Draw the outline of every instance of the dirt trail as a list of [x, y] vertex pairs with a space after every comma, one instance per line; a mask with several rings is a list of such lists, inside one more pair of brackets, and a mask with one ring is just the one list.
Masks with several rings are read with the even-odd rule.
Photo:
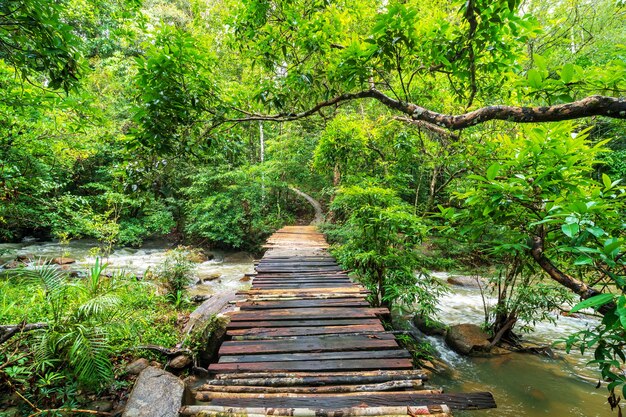
[[319, 202], [309, 195], [298, 189], [294, 187], [289, 187], [291, 190], [308, 201], [310, 205], [314, 208], [315, 214], [314, 218], [310, 224], [311, 225], [316, 225], [321, 224], [324, 220], [324, 216], [321, 205]]

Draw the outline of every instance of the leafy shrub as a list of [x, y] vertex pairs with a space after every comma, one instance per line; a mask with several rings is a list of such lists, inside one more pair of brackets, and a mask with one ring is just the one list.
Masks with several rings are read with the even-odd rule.
[[[439, 283], [424, 273], [417, 277], [415, 271], [420, 269], [416, 250], [426, 229], [420, 218], [412, 214], [412, 208], [398, 198], [392, 190], [371, 186], [365, 187], [353, 186], [340, 189], [330, 208], [337, 213], [337, 219], [346, 219], [341, 232], [344, 243], [336, 247], [334, 252], [344, 267], [354, 270], [366, 287], [372, 291], [375, 297], [372, 301], [378, 304], [413, 306], [418, 309], [420, 314], [427, 316], [434, 312], [437, 297], [443, 290]], [[418, 298], [420, 304], [414, 305]]]

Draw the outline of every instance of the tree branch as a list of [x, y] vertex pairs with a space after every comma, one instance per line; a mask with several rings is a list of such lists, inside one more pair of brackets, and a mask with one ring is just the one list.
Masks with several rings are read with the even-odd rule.
[[0, 345], [7, 341], [15, 335], [19, 333], [29, 332], [35, 330], [44, 329], [48, 327], [48, 323], [38, 323], [28, 324], [25, 323], [17, 325], [4, 325], [0, 326]]
[[418, 120], [414, 120], [408, 117], [396, 116], [393, 120], [401, 121], [415, 126], [421, 128], [428, 130], [437, 135], [451, 139], [455, 141], [459, 141], [459, 135], [452, 133], [445, 129], [433, 124], [424, 121]]
[[[536, 236], [532, 238], [532, 245], [530, 253], [533, 258], [537, 263], [552, 279], [580, 296], [582, 300], [601, 294], [602, 292], [563, 272], [554, 265], [544, 254], [544, 242], [542, 236]], [[598, 311], [603, 315], [615, 308], [615, 303], [609, 303], [600, 307]]]
[[367, 98], [372, 98], [380, 102], [384, 105], [407, 115], [413, 120], [426, 122], [450, 130], [458, 130], [493, 120], [502, 120], [517, 123], [528, 123], [549, 122], [569, 120], [593, 116], [602, 116], [619, 119], [626, 119], [626, 99], [595, 95], [574, 102], [550, 106], [528, 107], [500, 105], [483, 107], [474, 111], [458, 115], [451, 115], [438, 113], [412, 103], [406, 103], [395, 99], [372, 87], [371, 89], [353, 93], [346, 93], [319, 103], [310, 109], [299, 113], [281, 113], [273, 115], [267, 115], [252, 113], [245, 117], [226, 120], [228, 122], [270, 121], [281, 122], [297, 120], [314, 115], [323, 108], [337, 106], [343, 102]]
[[458, 130], [492, 120], [502, 120], [519, 123], [527, 123], [550, 122], [576, 119], [593, 116], [604, 116], [612, 118], [626, 119], [626, 99], [595, 95], [570, 103], [549, 106], [533, 107], [507, 106], [501, 105], [484, 107], [474, 111], [459, 115], [447, 115], [434, 112], [418, 106], [408, 105], [413, 110], [411, 116], [414, 120], [423, 120], [451, 130]]

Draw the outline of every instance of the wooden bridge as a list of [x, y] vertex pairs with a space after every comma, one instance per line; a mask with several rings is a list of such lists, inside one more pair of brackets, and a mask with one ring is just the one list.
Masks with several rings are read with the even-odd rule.
[[424, 388], [426, 377], [422, 370], [414, 369], [410, 353], [398, 345], [393, 333], [385, 331], [379, 317], [390, 314], [387, 309], [371, 308], [365, 299], [368, 293], [364, 287], [351, 281], [328, 253], [326, 240], [313, 226], [297, 227], [284, 227], [269, 238], [267, 252], [258, 265], [251, 289], [240, 294], [246, 296], [245, 301], [238, 302], [239, 310], [231, 314], [227, 332], [229, 340], [224, 342], [219, 351], [219, 361], [208, 367], [214, 378], [194, 392], [197, 404], [181, 408], [181, 415], [215, 416], [220, 415], [330, 417], [410, 415], [450, 416], [450, 409], [468, 409], [491, 408], [496, 406], [491, 393], [445, 394], [440, 390]]

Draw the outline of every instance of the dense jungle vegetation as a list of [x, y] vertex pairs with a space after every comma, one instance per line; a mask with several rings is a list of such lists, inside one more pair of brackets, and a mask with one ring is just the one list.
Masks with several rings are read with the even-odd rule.
[[[432, 269], [492, 268], [498, 301], [485, 320], [494, 343], [517, 344], [521, 332], [567, 302], [577, 310], [592, 309], [602, 318], [597, 327], [568, 338], [569, 349], [592, 350], [600, 379], [607, 381], [613, 404], [626, 395], [626, 294], [626, 3], [622, 0], [475, 0], [459, 1], [423, 0], [245, 0], [7, 0], [0, 3], [0, 240], [13, 243], [27, 237], [62, 240], [93, 238], [99, 241], [104, 258], [116, 246], [137, 246], [157, 236], [188, 245], [256, 251], [273, 229], [312, 217], [309, 205], [289, 189], [295, 187], [318, 199], [327, 211], [324, 228], [339, 260], [373, 290], [372, 302], [431, 315], [443, 286], [427, 274]], [[77, 391], [117, 389], [123, 384], [113, 367], [139, 342], [172, 346], [178, 338], [171, 328], [181, 310], [186, 258], [177, 251], [163, 274], [168, 298], [127, 276], [105, 277], [100, 263], [79, 282], [69, 282], [58, 269], [45, 267], [0, 281], [0, 389], [18, 393], [33, 409], [78, 407]], [[16, 324], [44, 322], [40, 328], [15, 333]], [[145, 309], [144, 321], [131, 318], [137, 309]], [[151, 320], [163, 321], [163, 330], [153, 329]], [[25, 294], [31, 304], [13, 304]]]

